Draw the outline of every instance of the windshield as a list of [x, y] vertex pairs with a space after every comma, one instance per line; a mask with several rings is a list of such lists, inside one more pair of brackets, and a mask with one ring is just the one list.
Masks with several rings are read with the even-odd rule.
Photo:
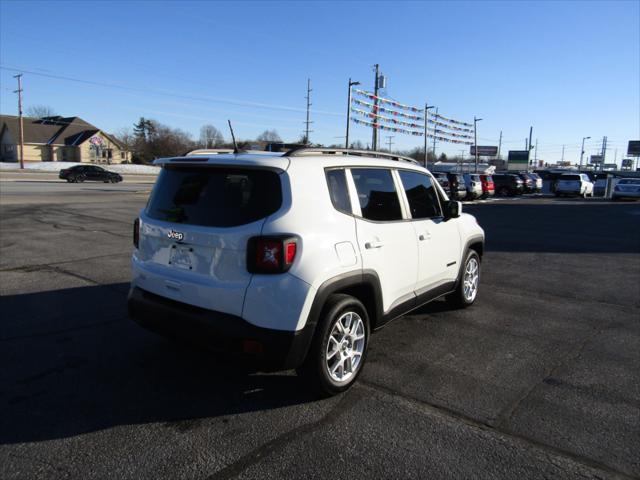
[[640, 185], [640, 179], [623, 179], [618, 182], [619, 184], [634, 185]]
[[560, 180], [566, 181], [567, 180], [581, 180], [581, 179], [580, 175], [562, 175], [560, 178]]

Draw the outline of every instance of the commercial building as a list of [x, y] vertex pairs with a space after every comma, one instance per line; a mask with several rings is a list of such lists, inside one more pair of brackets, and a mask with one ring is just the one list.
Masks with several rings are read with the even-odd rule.
[[[41, 118], [23, 117], [24, 145], [24, 160], [28, 162], [55, 161], [105, 163], [121, 163], [125, 161], [130, 161], [130, 153], [122, 143], [97, 127], [78, 117], [70, 117], [52, 116]], [[19, 117], [10, 115], [0, 115], [0, 161], [9, 162], [17, 162], [19, 158]]]

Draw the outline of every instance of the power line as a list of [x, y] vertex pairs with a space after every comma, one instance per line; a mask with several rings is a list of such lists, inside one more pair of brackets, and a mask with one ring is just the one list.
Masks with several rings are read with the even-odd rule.
[[[304, 112], [303, 109], [281, 105], [264, 104], [259, 102], [251, 102], [198, 95], [182, 94], [164, 90], [156, 90], [145, 88], [131, 86], [123, 84], [117, 84], [84, 79], [82, 78], [56, 74], [39, 72], [28, 69], [20, 69], [12, 68], [0, 65], [0, 69], [8, 71], [25, 73], [38, 76], [102, 87], [151, 94], [160, 96], [171, 97], [200, 101], [230, 104], [240, 106], [280, 110], [298, 112]], [[345, 116], [341, 113], [321, 110], [311, 112], [315, 114], [335, 116]]]

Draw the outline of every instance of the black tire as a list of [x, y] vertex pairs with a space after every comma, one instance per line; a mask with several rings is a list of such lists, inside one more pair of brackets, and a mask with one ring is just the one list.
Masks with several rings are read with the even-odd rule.
[[[297, 373], [310, 388], [322, 396], [327, 397], [341, 393], [349, 389], [355, 382], [362, 371], [366, 360], [370, 335], [369, 317], [363, 304], [354, 297], [343, 294], [334, 294], [329, 297], [324, 307], [310, 348], [304, 363], [297, 369]], [[344, 382], [339, 382], [330, 377], [327, 355], [328, 346], [332, 331], [337, 322], [350, 312], [357, 314], [364, 324], [364, 343], [363, 350], [355, 371]], [[342, 355], [341, 351], [336, 355]]]
[[505, 186], [503, 187], [501, 187], [498, 191], [499, 195], [504, 196], [509, 196], [509, 188]]
[[68, 183], [72, 183], [73, 180], [70, 178], [66, 178], [66, 180]]
[[[477, 298], [477, 293], [481, 276], [481, 261], [478, 253], [474, 250], [469, 250], [466, 255], [461, 271], [460, 277], [458, 280], [458, 284], [455, 291], [446, 297], [446, 300], [452, 308], [466, 308], [472, 305]], [[476, 293], [470, 300], [465, 294], [464, 288], [465, 278], [465, 273], [472, 259], [477, 263], [477, 272]]]
[[85, 181], [86, 177], [83, 175], [77, 175], [75, 178], [75, 182], [77, 183], [81, 183]]

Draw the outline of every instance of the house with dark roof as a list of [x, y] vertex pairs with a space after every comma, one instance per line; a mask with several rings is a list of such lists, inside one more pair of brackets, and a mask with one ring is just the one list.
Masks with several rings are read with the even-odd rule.
[[[130, 153], [120, 141], [93, 125], [78, 117], [50, 116], [52, 117], [36, 118], [23, 117], [24, 153], [24, 161], [59, 161], [105, 163], [119, 163], [130, 160]], [[15, 162], [19, 160], [19, 117], [8, 115], [0, 115], [0, 161], [9, 162]]]

